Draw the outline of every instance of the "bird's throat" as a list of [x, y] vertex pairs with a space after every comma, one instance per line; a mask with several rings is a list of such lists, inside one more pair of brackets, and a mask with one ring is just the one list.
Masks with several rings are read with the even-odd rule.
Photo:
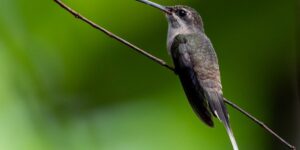
[[177, 28], [172, 27], [172, 26], [170, 23], [169, 25], [167, 39], [167, 49], [169, 54], [171, 54], [171, 47], [173, 43], [176, 36], [181, 34], [182, 35], [195, 33], [194, 31], [190, 29], [185, 26], [181, 26]]

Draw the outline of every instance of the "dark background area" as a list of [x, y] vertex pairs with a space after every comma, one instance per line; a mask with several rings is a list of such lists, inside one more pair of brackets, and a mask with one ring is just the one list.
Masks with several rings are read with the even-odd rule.
[[[186, 99], [178, 79], [173, 73], [140, 55], [100, 32], [77, 20], [58, 6], [53, 1], [1, 0], [0, 5], [0, 141], [0, 150], [67, 150], [84, 150], [88, 149], [107, 150], [212, 150], [232, 150], [229, 139], [221, 123], [215, 119], [216, 127], [210, 128], [204, 125], [193, 112]], [[297, 76], [299, 88], [299, 60], [299, 29], [299, 1], [264, 0], [231, 0], [227, 1], [213, 0], [156, 0], [155, 2], [165, 5], [185, 4], [199, 11], [203, 19], [206, 33], [213, 43], [219, 58], [224, 94], [228, 98], [263, 121], [289, 142], [300, 147], [299, 92], [297, 88]], [[92, 20], [151, 53], [171, 63], [166, 47], [167, 21], [161, 12], [132, 0], [101, 1], [93, 0], [65, 0], [71, 7]], [[237, 111], [229, 107], [231, 124], [241, 150], [250, 150], [287, 149], [280, 142]]]

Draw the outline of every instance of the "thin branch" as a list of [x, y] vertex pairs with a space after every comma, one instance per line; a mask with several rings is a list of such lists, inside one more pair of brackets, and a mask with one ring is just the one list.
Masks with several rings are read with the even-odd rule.
[[[54, 0], [57, 4], [77, 18], [83, 21], [91, 26], [96, 29], [99, 30], [107, 35], [112, 38], [131, 48], [137, 52], [149, 58], [164, 67], [176, 73], [174, 68], [170, 66], [164, 61], [163, 60], [156, 57], [142, 49], [131, 43], [123, 39], [109, 31], [95, 23], [85, 17], [81, 15], [59, 0]], [[296, 147], [290, 144], [282, 138], [277, 134], [261, 121], [252, 116], [251, 114], [241, 108], [237, 105], [230, 101], [226, 99], [225, 98], [225, 102], [229, 105], [235, 109], [239, 111], [246, 116], [259, 125], [268, 132], [272, 135], [278, 139], [290, 149], [295, 150], [296, 150]]]
[[296, 150], [296, 147], [290, 144], [281, 137], [271, 129], [265, 124], [261, 121], [256, 118], [246, 111], [241, 108], [236, 104], [226, 99], [224, 99], [226, 103], [240, 112], [245, 115], [257, 124], [259, 125], [279, 140], [288, 147], [293, 150]]
[[114, 34], [102, 27], [91, 21], [85, 17], [81, 15], [77, 12], [72, 9], [65, 4], [59, 0], [53, 0], [63, 8], [72, 14], [72, 15], [88, 24], [94, 28], [95, 28], [101, 31], [110, 37], [113, 38], [118, 41], [131, 48], [137, 52], [147, 57], [161, 65], [172, 71], [175, 71], [173, 67], [169, 66], [166, 62], [161, 59], [158, 58], [154, 56], [142, 49], [136, 46], [125, 40]]

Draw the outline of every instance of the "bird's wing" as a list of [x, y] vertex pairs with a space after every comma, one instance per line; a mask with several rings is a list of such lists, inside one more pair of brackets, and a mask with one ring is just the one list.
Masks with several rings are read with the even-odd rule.
[[220, 119], [224, 124], [224, 125], [232, 143], [234, 150], [238, 150], [238, 148], [229, 123], [229, 118], [227, 110], [225, 106], [222, 91], [218, 61], [217, 56], [209, 39], [205, 35], [193, 34], [188, 35], [177, 35], [174, 40], [171, 50], [172, 55], [175, 67], [185, 91], [188, 98], [193, 107], [196, 111], [199, 116], [208, 124], [212, 123], [210, 113], [207, 104], [214, 115]]
[[190, 61], [190, 57], [191, 56], [186, 53], [184, 53], [185, 49], [189, 46], [184, 37], [178, 36], [174, 39], [174, 41], [171, 48], [171, 52], [176, 72], [178, 75], [180, 79], [182, 85], [184, 89], [186, 95], [193, 109], [200, 119], [207, 124], [207, 125], [212, 127], [214, 125], [213, 122], [211, 113], [210, 113], [207, 101], [205, 100], [205, 96], [203, 90], [203, 89], [199, 83], [196, 72], [194, 70], [192, 62]]

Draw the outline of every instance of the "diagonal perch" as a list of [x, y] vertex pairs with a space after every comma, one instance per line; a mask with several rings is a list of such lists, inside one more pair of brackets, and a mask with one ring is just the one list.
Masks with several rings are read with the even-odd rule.
[[[96, 29], [99, 30], [107, 35], [112, 38], [131, 48], [137, 52], [145, 56], [159, 64], [164, 67], [170, 70], [175, 73], [176, 73], [174, 68], [170, 66], [164, 61], [163, 60], [156, 57], [142, 49], [131, 43], [116, 35], [102, 27], [83, 16], [81, 15], [59, 0], [53, 0], [64, 9], [70, 13], [75, 17], [83, 21], [91, 26]], [[267, 131], [269, 133], [279, 140], [290, 149], [292, 150], [296, 150], [296, 147], [290, 144], [285, 140], [277, 134], [261, 121], [256, 118], [246, 111], [234, 103], [226, 99], [225, 98], [225, 102], [229, 105], [243, 114]]]

